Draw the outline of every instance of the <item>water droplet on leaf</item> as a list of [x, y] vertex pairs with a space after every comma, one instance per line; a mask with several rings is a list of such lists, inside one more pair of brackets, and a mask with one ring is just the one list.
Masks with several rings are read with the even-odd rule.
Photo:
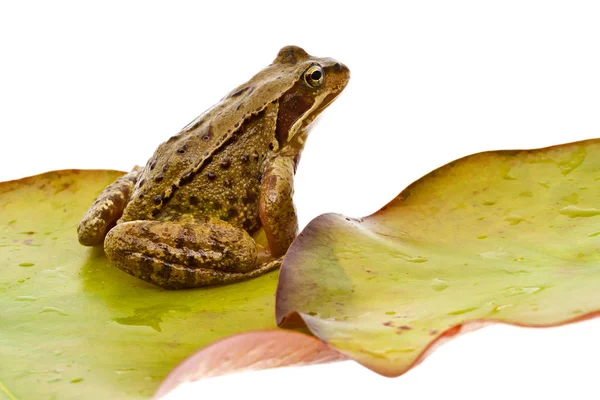
[[600, 215], [600, 210], [595, 208], [582, 208], [577, 206], [571, 205], [572, 206], [567, 206], [560, 209], [559, 212], [560, 214], [568, 216], [569, 218], [584, 217], [590, 217]]
[[437, 278], [435, 278], [431, 281], [430, 286], [436, 291], [442, 291], [449, 287], [447, 281]]
[[34, 263], [27, 262], [23, 262], [18, 265], [21, 267], [31, 267], [35, 265]]

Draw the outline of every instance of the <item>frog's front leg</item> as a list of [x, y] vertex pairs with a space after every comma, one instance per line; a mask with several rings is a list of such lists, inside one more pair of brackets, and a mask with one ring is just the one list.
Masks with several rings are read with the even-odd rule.
[[294, 156], [280, 156], [272, 160], [265, 170], [261, 183], [259, 201], [259, 215], [267, 238], [271, 256], [280, 257], [284, 255], [298, 233], [298, 224], [296, 212], [293, 202], [293, 182], [295, 166]]
[[280, 265], [272, 262], [257, 265], [257, 249], [254, 241], [247, 232], [220, 220], [207, 218], [199, 220], [186, 216], [176, 221], [131, 221], [118, 224], [106, 236], [104, 247], [108, 259], [121, 269], [132, 275], [167, 289], [179, 289], [231, 283], [260, 275]]
[[123, 213], [132, 193], [138, 177], [141, 171], [140, 167], [136, 166], [131, 172], [120, 177], [114, 182], [105, 188], [85, 214], [78, 226], [77, 232], [79, 241], [82, 245], [91, 246], [102, 244], [107, 233], [116, 223]]

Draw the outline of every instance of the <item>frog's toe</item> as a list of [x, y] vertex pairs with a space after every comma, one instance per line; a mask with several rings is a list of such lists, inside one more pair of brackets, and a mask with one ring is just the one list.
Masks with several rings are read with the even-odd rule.
[[77, 228], [78, 239], [81, 244], [87, 246], [93, 246], [102, 244], [107, 233], [116, 223], [121, 216], [128, 202], [138, 176], [141, 171], [138, 166], [129, 173], [122, 176], [105, 188], [83, 217]]

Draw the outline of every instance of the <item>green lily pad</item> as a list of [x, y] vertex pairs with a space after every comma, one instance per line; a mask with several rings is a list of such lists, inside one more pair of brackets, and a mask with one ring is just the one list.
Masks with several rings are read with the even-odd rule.
[[250, 330], [276, 328], [273, 313], [277, 271], [235, 285], [184, 291], [166, 291], [126, 274], [108, 263], [101, 248], [85, 248], [77, 242], [76, 229], [79, 220], [99, 192], [123, 172], [111, 171], [71, 171], [53, 172], [16, 181], [0, 183], [0, 344], [0, 393], [11, 398], [103, 399], [107, 398], [134, 399], [150, 397], [170, 370], [183, 359], [206, 344], [229, 335]]
[[494, 151], [472, 155], [443, 166], [414, 183], [378, 212], [358, 220], [331, 213], [318, 217], [307, 226], [288, 252], [281, 270], [277, 296], [277, 320], [283, 326], [290, 327], [304, 323], [315, 335], [346, 355], [383, 375], [396, 376], [408, 370], [434, 342], [472, 321], [492, 321], [529, 326], [550, 326], [580, 319], [600, 310], [600, 140], [590, 140], [542, 149], [519, 151]]

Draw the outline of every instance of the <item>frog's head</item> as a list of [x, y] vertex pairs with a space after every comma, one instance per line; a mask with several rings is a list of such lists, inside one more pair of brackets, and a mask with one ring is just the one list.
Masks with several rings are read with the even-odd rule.
[[294, 46], [288, 46], [281, 49], [270, 67], [287, 71], [284, 75], [288, 81], [285, 89], [279, 98], [279, 107], [277, 123], [277, 136], [281, 144], [290, 143], [296, 134], [308, 126], [327, 106], [333, 102], [346, 86], [350, 77], [350, 71], [345, 65], [331, 58], [320, 58], [308, 55], [302, 48]]

